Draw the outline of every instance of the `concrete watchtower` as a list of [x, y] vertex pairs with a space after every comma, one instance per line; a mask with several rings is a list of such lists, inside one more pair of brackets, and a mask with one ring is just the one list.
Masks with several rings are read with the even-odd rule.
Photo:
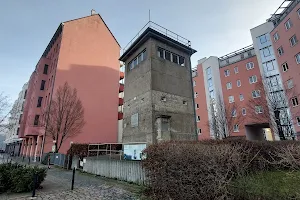
[[125, 48], [120, 60], [124, 62], [126, 67], [125, 72], [124, 106], [123, 131], [122, 142], [146, 142], [150, 144], [168, 140], [197, 140], [195, 114], [190, 56], [197, 51], [191, 48], [190, 41], [150, 21], [131, 42]]

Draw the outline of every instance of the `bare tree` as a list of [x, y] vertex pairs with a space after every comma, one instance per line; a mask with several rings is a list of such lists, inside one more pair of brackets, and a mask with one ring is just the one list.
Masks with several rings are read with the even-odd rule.
[[85, 123], [84, 118], [84, 109], [81, 100], [78, 98], [76, 89], [69, 86], [67, 82], [62, 86], [60, 86], [57, 90], [53, 99], [51, 100], [50, 105], [44, 113], [44, 117], [42, 118], [43, 122], [41, 123], [45, 125], [46, 136], [52, 138], [55, 142], [55, 152], [58, 152], [65, 140], [76, 135], [80, 133]]
[[0, 95], [0, 132], [4, 131], [7, 127], [7, 120], [9, 116], [9, 105], [10, 107], [8, 96], [5, 96], [4, 93], [1, 92]]
[[[295, 119], [293, 120], [292, 116], [289, 112], [289, 107], [288, 100], [295, 96], [298, 96], [295, 91], [294, 87], [284, 87], [285, 83], [281, 85], [275, 76], [270, 78], [264, 78], [256, 84], [255, 90], [260, 91], [261, 97], [257, 98], [249, 98], [247, 105], [248, 111], [248, 117], [255, 122], [267, 121], [269, 124], [271, 129], [283, 139], [290, 138], [294, 137], [294, 132], [292, 128], [293, 122]], [[276, 112], [280, 113], [279, 114], [279, 120], [276, 124]], [[283, 133], [282, 137], [279, 135], [281, 130]], [[293, 116], [298, 116], [297, 114]]]
[[209, 129], [213, 131], [215, 139], [221, 139], [229, 137], [234, 131], [234, 126], [238, 126], [243, 123], [244, 119], [244, 118], [240, 112], [241, 110], [240, 106], [235, 102], [229, 103], [225, 103], [222, 97], [218, 94], [215, 99], [211, 100], [210, 108], [209, 112], [211, 117], [210, 118], [208, 122], [208, 125]]

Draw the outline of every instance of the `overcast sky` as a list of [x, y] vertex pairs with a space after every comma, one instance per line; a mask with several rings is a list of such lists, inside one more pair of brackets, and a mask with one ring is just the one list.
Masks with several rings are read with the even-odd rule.
[[192, 47], [198, 51], [197, 53], [192, 56], [192, 65], [195, 66], [198, 60], [204, 57], [213, 56], [221, 56], [248, 45], [252, 44], [250, 33], [250, 29], [266, 21], [270, 16], [284, 0], [170, 0], [95, 0], [66, 0], [62, 1], [56, 0], [47, 1], [35, 0], [1, 0], [0, 13], [0, 90], [10, 96], [12, 100], [15, 100], [24, 83], [28, 80], [38, 61], [58, 26], [60, 22], [89, 15], [91, 9], [95, 9], [101, 15], [112, 32], [123, 48], [148, 21], [148, 10], [151, 9], [151, 20], [188, 39], [192, 42]]

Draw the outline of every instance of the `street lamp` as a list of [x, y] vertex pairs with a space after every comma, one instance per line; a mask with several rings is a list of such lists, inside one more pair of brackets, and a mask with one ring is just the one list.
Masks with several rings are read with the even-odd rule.
[[285, 140], [285, 137], [283, 133], [282, 127], [280, 121], [280, 110], [276, 109], [274, 112], [275, 116], [275, 121], [277, 125], [278, 132], [280, 140]]

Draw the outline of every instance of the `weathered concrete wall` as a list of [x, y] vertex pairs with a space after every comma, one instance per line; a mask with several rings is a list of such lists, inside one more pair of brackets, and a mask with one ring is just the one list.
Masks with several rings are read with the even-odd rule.
[[86, 172], [102, 176], [109, 178], [116, 178], [116, 179], [125, 181], [129, 182], [133, 182], [140, 185], [145, 184], [145, 173], [143, 169], [142, 170], [141, 162], [137, 161], [133, 161], [111, 160], [106, 160], [89, 157], [85, 158], [86, 162], [83, 167], [83, 171]]

